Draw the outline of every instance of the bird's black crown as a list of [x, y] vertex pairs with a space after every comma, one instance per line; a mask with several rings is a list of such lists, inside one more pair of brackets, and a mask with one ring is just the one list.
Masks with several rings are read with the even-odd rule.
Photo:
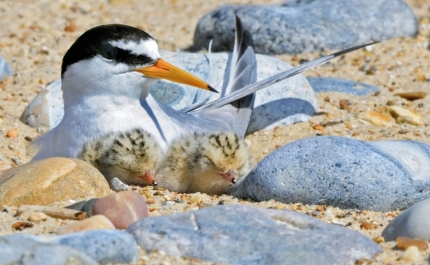
[[137, 28], [125, 25], [117, 24], [111, 24], [107, 25], [103, 25], [92, 28], [81, 35], [71, 46], [63, 58], [61, 74], [63, 75], [69, 66], [79, 61], [93, 58], [95, 56], [100, 55], [110, 60], [131, 65], [141, 65], [153, 62], [153, 59], [146, 55], [140, 55], [132, 54], [131, 51], [112, 46], [109, 42], [112, 41], [124, 40], [126, 42], [130, 41], [135, 42], [144, 41], [149, 39], [153, 39], [149, 34]]

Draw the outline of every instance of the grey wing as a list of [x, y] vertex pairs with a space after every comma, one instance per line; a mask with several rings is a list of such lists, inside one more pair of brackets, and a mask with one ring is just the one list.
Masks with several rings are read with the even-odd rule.
[[337, 57], [364, 47], [370, 45], [377, 43], [375, 42], [371, 43], [357, 46], [334, 53], [314, 60], [303, 64], [271, 77], [265, 79], [253, 84], [247, 86], [241, 89], [223, 97], [219, 99], [208, 103], [191, 111], [194, 113], [200, 112], [206, 110], [210, 110], [220, 108], [220, 107], [252, 94], [261, 89], [293, 76], [301, 73], [307, 70], [325, 63], [336, 57]]
[[[228, 80], [227, 84], [222, 90], [220, 94], [221, 98], [236, 92], [249, 85], [256, 82], [257, 78], [256, 65], [256, 59], [251, 36], [248, 31], [245, 30], [240, 19], [236, 15], [236, 34], [234, 48], [232, 55]], [[248, 127], [253, 108], [254, 98], [255, 94], [251, 94], [228, 103], [232, 105], [229, 107], [217, 108], [217, 111], [208, 111], [204, 110], [200, 112], [196, 113], [201, 119], [213, 120], [217, 120], [221, 123], [228, 124], [229, 130], [234, 132], [240, 136], [244, 137]], [[203, 105], [201, 103], [200, 106], [195, 105], [195, 107], [199, 107]], [[192, 110], [188, 108], [188, 112]]]

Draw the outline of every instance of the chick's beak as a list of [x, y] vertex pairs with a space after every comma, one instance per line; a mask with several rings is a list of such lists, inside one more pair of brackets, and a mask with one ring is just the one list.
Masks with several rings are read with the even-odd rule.
[[235, 173], [234, 171], [230, 169], [231, 170], [229, 170], [225, 173], [219, 173], [220, 176], [224, 179], [233, 184], [237, 183], [236, 182]]
[[150, 170], [147, 170], [143, 176], [140, 177], [146, 182], [154, 186], [157, 186], [157, 181], [156, 183], [155, 178], [153, 174]]
[[205, 82], [191, 74], [172, 65], [161, 59], [157, 59], [159, 60], [152, 66], [141, 68], [135, 69], [135, 71], [139, 72], [150, 78], [166, 79], [174, 82], [188, 85], [192, 86], [206, 90], [218, 93], [217, 91]]

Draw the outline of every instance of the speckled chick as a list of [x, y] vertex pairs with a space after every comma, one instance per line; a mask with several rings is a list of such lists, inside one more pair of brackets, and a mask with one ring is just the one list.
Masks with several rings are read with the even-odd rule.
[[201, 192], [211, 194], [222, 194], [227, 192], [228, 188], [252, 169], [254, 162], [249, 152], [247, 144], [234, 133], [226, 132], [221, 132], [217, 133], [196, 133], [188, 136], [184, 136], [173, 142], [166, 154], [157, 166], [155, 173], [158, 182], [160, 186], [172, 191], [193, 193], [194, 192]]
[[118, 133], [109, 134], [99, 139], [95, 139], [85, 144], [78, 158], [85, 160], [99, 169], [109, 182], [116, 177], [126, 184], [149, 185], [158, 185], [152, 172], [155, 168], [158, 160], [161, 156], [161, 149], [152, 136], [142, 129], [132, 129], [134, 130]]

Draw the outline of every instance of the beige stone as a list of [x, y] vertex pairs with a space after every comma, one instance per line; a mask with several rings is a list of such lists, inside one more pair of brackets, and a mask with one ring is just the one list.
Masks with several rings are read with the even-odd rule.
[[424, 124], [423, 121], [423, 117], [418, 113], [408, 109], [398, 106], [391, 106], [389, 107], [391, 115], [396, 119], [397, 123], [406, 123], [419, 126]]
[[87, 230], [108, 229], [115, 229], [115, 227], [111, 221], [106, 217], [102, 215], [96, 215], [84, 220], [75, 222], [61, 227], [57, 230], [57, 234], [60, 235], [68, 234], [70, 233], [74, 233]]
[[410, 246], [401, 254], [400, 259], [403, 260], [407, 261], [416, 262], [420, 260], [421, 260], [420, 255], [418, 248], [419, 247], [414, 246]]
[[46, 221], [48, 217], [45, 213], [39, 212], [34, 212], [29, 216], [28, 220], [34, 222]]
[[26, 204], [49, 205], [55, 202], [65, 201], [70, 199], [75, 200], [82, 200], [106, 196], [112, 193], [106, 180], [98, 170], [89, 164], [80, 160], [68, 158], [49, 158], [43, 160], [32, 162], [0, 172], [0, 205], [18, 206], [22, 204]]
[[376, 126], [389, 126], [393, 125], [394, 121], [392, 117], [388, 114], [381, 113], [374, 111], [365, 111], [358, 114], [357, 118]]

